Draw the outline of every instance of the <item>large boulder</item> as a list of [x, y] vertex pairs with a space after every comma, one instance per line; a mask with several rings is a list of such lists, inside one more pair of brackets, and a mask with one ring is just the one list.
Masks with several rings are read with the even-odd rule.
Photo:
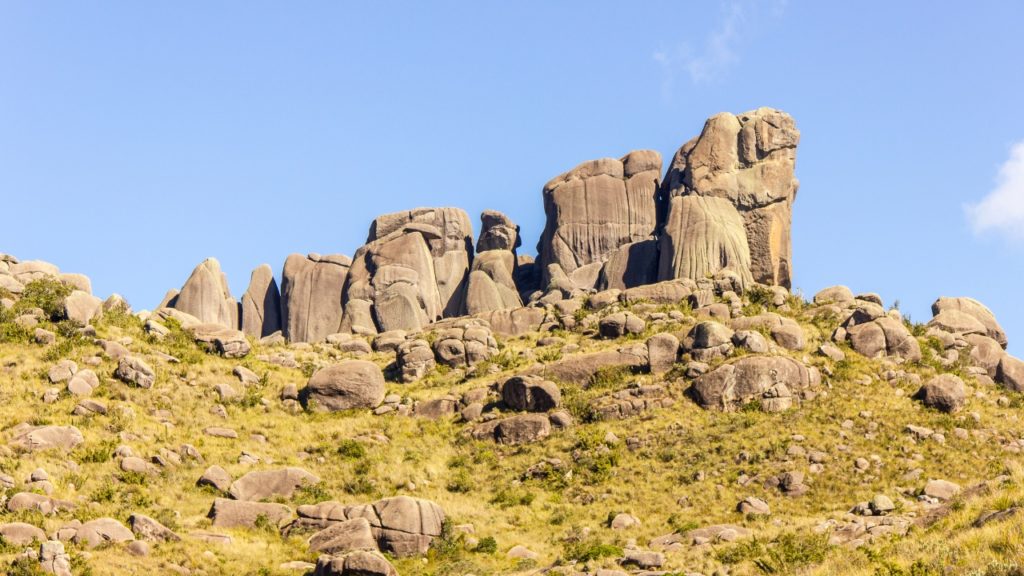
[[[259, 339], [282, 329], [281, 316], [281, 301], [279, 289], [271, 268], [268, 264], [262, 264], [252, 272], [249, 286], [242, 297], [242, 307], [241, 328], [244, 333]], [[340, 309], [340, 298], [337, 307]]]
[[282, 527], [293, 518], [294, 513], [291, 508], [283, 504], [233, 500], [232, 499], [216, 498], [209, 512], [213, 527], [229, 528], [240, 527], [256, 527], [259, 522], [268, 522], [273, 528]]
[[198, 265], [193, 271], [174, 300], [172, 307], [193, 316], [204, 323], [212, 323], [231, 328], [238, 328], [238, 308], [237, 303], [230, 293], [226, 276], [222, 271], [218, 259], [208, 258]]
[[409, 383], [420, 379], [436, 367], [435, 355], [429, 343], [421, 338], [403, 341], [396, 350], [396, 365], [402, 382]]
[[489, 421], [478, 425], [470, 430], [470, 435], [474, 438], [479, 440], [490, 439], [500, 444], [513, 445], [526, 444], [542, 440], [550, 436], [552, 427], [549, 416], [545, 414], [521, 414], [502, 419]]
[[11, 441], [11, 445], [26, 451], [35, 451], [55, 448], [70, 450], [84, 442], [84, 438], [81, 432], [74, 426], [64, 426], [54, 425], [34, 426], [20, 425], [14, 429], [14, 436]]
[[310, 378], [301, 396], [307, 407], [314, 407], [319, 410], [336, 411], [360, 408], [372, 408], [378, 406], [383, 400], [385, 393], [385, 384], [382, 372], [378, 366], [372, 362], [360, 360], [348, 360], [320, 369]]
[[151, 388], [155, 382], [156, 376], [154, 370], [141, 358], [128, 355], [124, 355], [118, 361], [118, 366], [113, 375], [118, 379], [128, 384], [142, 388]]
[[445, 514], [441, 507], [431, 501], [404, 496], [381, 499], [372, 505], [375, 518], [368, 518], [376, 536], [381, 550], [402, 557], [411, 556], [426, 553], [433, 539], [441, 535]]
[[281, 328], [286, 339], [293, 342], [322, 342], [328, 335], [340, 332], [343, 322], [343, 307], [342, 294], [352, 262], [348, 257], [340, 254], [326, 255], [312, 253], [306, 256], [292, 254], [286, 259], [282, 275], [281, 296]]
[[842, 323], [833, 335], [835, 341], [848, 341], [853, 349], [864, 356], [871, 358], [890, 356], [901, 358], [910, 361], [919, 361], [922, 356], [918, 341], [901, 321], [885, 314], [881, 307], [876, 304], [858, 301], [858, 305]]
[[17, 546], [25, 546], [33, 544], [35, 542], [44, 542], [47, 540], [45, 532], [39, 528], [33, 525], [21, 522], [12, 522], [10, 523], [0, 524], [0, 540], [7, 544]]
[[967, 402], [967, 390], [965, 384], [959, 377], [949, 374], [942, 374], [929, 379], [917, 393], [917, 397], [927, 406], [948, 413], [958, 412]]
[[219, 354], [227, 358], [241, 358], [247, 355], [251, 351], [251, 347], [243, 331], [216, 324], [200, 324], [188, 327], [188, 332], [192, 334], [194, 341], [209, 352]]
[[515, 410], [534, 412], [546, 412], [557, 408], [561, 402], [561, 394], [559, 388], [553, 383], [535, 375], [520, 375], [508, 378], [500, 385], [502, 399], [506, 405]]
[[1005, 332], [999, 324], [991, 310], [975, 299], [964, 297], [939, 297], [932, 305], [933, 316], [937, 316], [948, 310], [955, 310], [970, 316], [982, 324], [985, 330], [986, 335], [995, 340], [1005, 349], [1007, 345], [1007, 337]]
[[437, 362], [452, 367], [470, 367], [490, 358], [498, 353], [497, 343], [490, 330], [481, 320], [473, 319], [459, 319], [454, 322], [451, 328], [443, 329], [436, 338], [433, 348]]
[[795, 399], [809, 396], [820, 384], [820, 374], [816, 368], [808, 367], [793, 359], [781, 356], [749, 356], [721, 366], [697, 378], [690, 390], [691, 395], [703, 408], [731, 411], [737, 410], [753, 402], [757, 402], [763, 410], [770, 412], [782, 411], [791, 407]]
[[345, 288], [345, 328], [352, 331], [416, 330], [443, 317], [459, 316], [465, 313], [466, 287], [472, 259], [472, 227], [468, 216], [464, 211], [454, 208], [420, 208], [413, 210], [383, 215], [373, 221], [366, 244], [356, 252]]
[[1024, 361], [1005, 353], [997, 366], [995, 381], [999, 383], [1008, 389], [1020, 392], [1024, 392]]
[[322, 555], [318, 559], [312, 576], [399, 576], [397, 570], [381, 555], [373, 552], [357, 551], [343, 556]]
[[82, 325], [89, 325], [93, 319], [101, 317], [103, 312], [103, 301], [99, 298], [81, 290], [74, 290], [64, 301], [64, 315], [67, 319]]
[[98, 518], [84, 523], [77, 527], [71, 539], [74, 543], [81, 545], [87, 548], [95, 548], [104, 544], [133, 541], [135, 537], [132, 531], [116, 520], [111, 518]]
[[548, 318], [548, 314], [544, 308], [534, 307], [523, 307], [511, 309], [500, 310], [474, 315], [478, 318], [485, 320], [494, 334], [506, 337], [515, 337], [541, 330], [543, 324]]
[[[551, 281], [550, 265], [558, 265], [576, 288], [592, 288], [596, 285], [603, 263], [618, 249], [624, 245], [649, 239], [657, 230], [659, 218], [658, 184], [661, 174], [662, 160], [659, 152], [639, 149], [620, 159], [605, 158], [586, 162], [548, 182], [543, 189], [546, 224], [538, 246], [539, 257], [538, 264], [542, 273], [541, 286], [546, 287]], [[638, 261], [635, 266], [643, 267]]]
[[280, 498], [289, 499], [299, 487], [315, 485], [320, 482], [320, 478], [305, 470], [294, 466], [281, 469], [254, 471], [246, 474], [233, 482], [228, 491], [231, 496], [237, 500], [258, 501]]
[[312, 552], [335, 555], [360, 550], [378, 550], [377, 541], [372, 532], [370, 522], [365, 518], [355, 518], [334, 523], [313, 535], [309, 541], [309, 547]]
[[[675, 213], [703, 209], [705, 220], [729, 224], [728, 234], [707, 224], [695, 241], [697, 251], [703, 246], [732, 247], [735, 271], [745, 277], [747, 273], [740, 269], [744, 258], [749, 261], [749, 273], [758, 283], [790, 287], [792, 282], [791, 227], [791, 206], [796, 197], [798, 182], [794, 175], [796, 150], [800, 135], [792, 118], [783, 112], [767, 107], [737, 115], [722, 113], [708, 119], [701, 134], [681, 147], [674, 157], [662, 186], [662, 196], [671, 200], [665, 233], [674, 239], [675, 251], [666, 254], [666, 240], [662, 241], [660, 279], [683, 277], [689, 267], [670, 263], [679, 261], [680, 247], [688, 244], [686, 228], [680, 223], [702, 220], [693, 216], [686, 219]], [[726, 200], [738, 213], [743, 225], [748, 250], [745, 254], [736, 236], [736, 216], [719, 204], [713, 210], [676, 200], [687, 195]], [[722, 252], [694, 256], [681, 262], [714, 261]], [[712, 213], [719, 215], [715, 221], [709, 217]]]

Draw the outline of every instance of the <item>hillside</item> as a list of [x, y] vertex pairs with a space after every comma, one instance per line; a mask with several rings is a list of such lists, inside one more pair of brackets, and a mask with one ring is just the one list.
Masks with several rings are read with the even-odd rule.
[[484, 211], [475, 241], [470, 217], [458, 208], [421, 208], [379, 216], [370, 224], [366, 243], [351, 254], [292, 254], [277, 277], [269, 264], [257, 267], [244, 294], [236, 300], [216, 259], [205, 260], [152, 310], [134, 310], [121, 296], [96, 297], [87, 275], [62, 273], [55, 264], [0, 253], [0, 561], [9, 574], [312, 574], [319, 576], [562, 574], [567, 576], [803, 574], [926, 575], [1024, 573], [1021, 409], [1024, 363], [1006, 352], [1008, 338], [989, 308], [968, 297], [937, 297], [928, 323], [913, 323], [881, 296], [834, 285], [808, 298], [790, 291], [794, 275], [790, 234], [799, 130], [785, 112], [765, 108], [709, 118], [701, 134], [681, 146], [663, 174], [661, 154], [647, 149], [584, 162], [542, 186], [546, 226], [533, 257], [521, 253], [520, 228], [501, 212]]
[[[932, 327], [906, 324], [920, 348], [920, 361], [863, 357], [846, 342], [829, 344], [844, 318], [879, 307], [869, 300], [846, 299], [841, 289], [820, 295], [818, 304], [756, 286], [742, 296], [718, 290], [711, 303], [693, 309], [693, 296], [671, 303], [630, 291], [558, 301], [551, 312], [570, 310], [571, 329], [552, 321], [541, 331], [496, 338], [497, 349], [470, 368], [436, 365], [414, 382], [402, 384], [384, 338], [350, 337], [323, 344], [259, 344], [240, 359], [207, 352], [172, 318], [162, 336], [115, 301], [85, 330], [61, 318], [61, 284], [43, 278], [1, 312], [5, 507], [2, 515], [6, 562], [13, 562], [11, 573], [33, 573], [38, 564], [29, 534], [63, 539], [74, 573], [289, 574], [309, 570], [318, 557], [306, 541], [316, 531], [295, 522], [295, 508], [329, 500], [352, 506], [401, 495], [432, 501], [444, 511], [444, 531], [430, 540], [426, 553], [391, 559], [399, 574], [471, 574], [530, 573], [543, 568], [566, 574], [645, 568], [660, 573], [944, 574], [948, 573], [1013, 574], [1020, 559], [1020, 398], [1007, 374], [998, 385], [973, 347]], [[500, 400], [496, 385], [528, 371], [550, 379], [561, 396], [551, 411], [566, 411], [548, 437], [510, 445], [470, 435], [477, 422], [518, 412]], [[793, 393], [792, 407], [776, 413], [778, 394], [736, 386], [717, 409], [696, 404], [691, 387], [719, 367], [760, 358], [789, 358], [820, 373], [820, 379]], [[225, 529], [209, 513], [221, 490], [196, 483], [214, 465], [236, 480], [253, 471], [299, 467], [319, 480], [299, 487], [267, 481], [269, 500], [289, 506], [277, 523], [264, 513]], [[369, 360], [389, 376], [384, 391], [400, 409], [306, 410], [292, 398], [321, 366], [348, 366]], [[100, 528], [96, 547], [74, 526], [107, 517], [125, 526], [136, 513], [158, 520], [181, 540], [107, 543], [135, 537], [121, 526]], [[146, 388], [117, 379], [119, 359], [139, 358], [153, 368], [153, 384]], [[763, 322], [737, 338], [726, 326], [768, 314], [795, 320], [800, 331], [774, 331]], [[930, 408], [914, 395], [940, 373], [959, 377], [966, 389], [934, 396]], [[649, 369], [663, 335], [675, 335], [686, 352]], [[636, 367], [622, 368], [607, 352], [632, 347], [641, 352]], [[66, 426], [77, 433], [41, 434], [37, 444], [25, 440], [25, 431]], [[68, 391], [86, 371], [95, 384], [89, 393]], [[862, 515], [865, 502], [880, 502], [885, 515]], [[425, 342], [442, 343], [443, 329], [420, 333]], [[482, 416], [461, 410], [466, 402], [484, 406]], [[976, 521], [993, 510], [1001, 513], [980, 528]], [[23, 507], [24, 493], [43, 495]], [[626, 397], [629, 407], [603, 408]], [[19, 560], [25, 548], [32, 552], [32, 561]], [[12, 529], [18, 522], [43, 530]], [[68, 359], [78, 368], [60, 373]]]

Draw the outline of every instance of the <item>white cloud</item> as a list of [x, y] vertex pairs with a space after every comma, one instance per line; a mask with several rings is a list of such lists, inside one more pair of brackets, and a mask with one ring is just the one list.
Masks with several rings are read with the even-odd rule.
[[685, 73], [693, 84], [704, 84], [716, 79], [730, 66], [739, 59], [735, 46], [741, 24], [744, 18], [744, 10], [742, 5], [736, 2], [732, 2], [723, 6], [723, 16], [718, 25], [705, 40], [701, 50], [696, 51], [686, 42], [682, 42], [669, 51], [664, 49], [653, 52], [652, 58], [662, 66], [664, 74], [663, 92], [670, 92], [672, 83], [679, 72]]
[[965, 212], [973, 230], [977, 234], [993, 231], [1003, 234], [1011, 239], [1024, 240], [1024, 140], [1011, 147], [1009, 159], [1000, 167], [995, 188], [977, 204], [965, 206]]
[[662, 94], [666, 99], [671, 96], [677, 76], [683, 75], [694, 85], [709, 84], [721, 79], [740, 59], [740, 50], [744, 36], [749, 36], [752, 25], [761, 20], [761, 10], [767, 7], [770, 17], [779, 18], [785, 10], [788, 0], [776, 0], [769, 4], [744, 0], [732, 0], [721, 4], [722, 12], [718, 23], [697, 48], [687, 41], [682, 41], [670, 48], [662, 48], [652, 53], [652, 58], [661, 66], [663, 74]]

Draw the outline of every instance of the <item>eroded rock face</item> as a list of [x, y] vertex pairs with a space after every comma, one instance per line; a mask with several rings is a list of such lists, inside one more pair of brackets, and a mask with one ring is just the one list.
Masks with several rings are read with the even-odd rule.
[[662, 163], [660, 153], [650, 150], [633, 151], [619, 160], [607, 158], [586, 162], [548, 182], [543, 189], [546, 225], [538, 246], [539, 257], [538, 264], [542, 274], [541, 287], [547, 286], [551, 279], [550, 265], [558, 265], [576, 288], [594, 288], [604, 262], [623, 245], [650, 239], [657, 229], [659, 213], [658, 192]]
[[779, 356], [752, 356], [741, 358], [698, 377], [691, 389], [691, 394], [698, 404], [705, 408], [732, 411], [752, 402], [758, 402], [763, 410], [770, 412], [784, 411], [793, 405], [794, 399], [810, 393], [820, 385], [820, 374], [816, 368], [806, 366], [791, 358]]
[[733, 204], [722, 198], [687, 195], [670, 198], [668, 219], [660, 243], [659, 280], [670, 280], [682, 278], [702, 279], [724, 269], [736, 272], [744, 285], [752, 283], [750, 252], [742, 217]]
[[466, 290], [472, 257], [472, 228], [468, 215], [459, 208], [421, 208], [380, 216], [373, 222], [366, 244], [356, 252], [345, 290], [345, 328], [353, 332], [368, 331], [415, 330], [443, 317], [459, 316], [466, 312]]
[[174, 300], [172, 308], [186, 313], [206, 323], [218, 324], [229, 328], [238, 328], [238, 308], [237, 303], [230, 293], [226, 276], [222, 272], [219, 262], [214, 258], [208, 258], [196, 267]]
[[933, 316], [938, 317], [948, 311], [956, 311], [978, 322], [985, 330], [984, 334], [996, 341], [1005, 349], [1008, 342], [1006, 334], [991, 311], [980, 302], [974, 299], [965, 297], [941, 297], [932, 304]]
[[281, 302], [279, 289], [272, 270], [268, 264], [262, 264], [252, 272], [249, 286], [242, 298], [242, 308], [241, 329], [245, 334], [258, 338], [262, 338], [282, 329], [281, 320]]
[[[670, 201], [665, 232], [671, 243], [663, 240], [659, 277], [663, 280], [682, 277], [689, 270], [712, 267], [716, 259], [728, 257], [735, 270], [746, 278], [745, 273], [738, 269], [744, 259], [749, 260], [749, 275], [758, 283], [791, 287], [791, 207], [797, 192], [798, 182], [794, 176], [796, 148], [801, 137], [792, 118], [783, 112], [767, 107], [737, 115], [722, 113], [708, 119], [700, 136], [683, 145], [675, 155], [662, 187], [662, 196]], [[722, 199], [738, 213], [731, 212], [718, 202], [713, 205], [696, 205], [676, 199], [689, 196]], [[696, 242], [695, 247], [713, 245], [723, 248], [731, 247], [732, 252], [702, 253], [696, 248], [687, 248], [688, 242]], [[746, 254], [736, 236], [736, 214], [742, 221], [747, 247]], [[692, 238], [687, 231], [692, 222], [706, 230]], [[679, 254], [696, 253], [680, 262]]]
[[346, 255], [321, 255], [313, 253], [306, 256], [292, 254], [286, 260], [282, 276], [281, 297], [281, 326], [285, 338], [292, 342], [320, 342], [329, 335], [341, 331], [343, 311], [342, 295], [352, 261]]

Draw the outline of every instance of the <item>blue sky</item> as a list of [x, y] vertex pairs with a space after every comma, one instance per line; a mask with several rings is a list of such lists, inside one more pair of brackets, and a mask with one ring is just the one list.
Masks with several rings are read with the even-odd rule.
[[475, 218], [486, 207], [504, 211], [522, 225], [525, 248], [531, 252], [543, 225], [541, 187], [549, 178], [587, 159], [654, 147], [668, 159], [713, 113], [771, 106], [791, 112], [803, 134], [796, 169], [802, 185], [794, 211], [795, 285], [807, 295], [835, 283], [880, 293], [917, 321], [929, 318], [928, 306], [938, 295], [972, 295], [991, 306], [1009, 333], [1012, 351], [1024, 352], [1024, 307], [1019, 305], [1024, 267], [1024, 119], [1021, 113], [1024, 3], [1003, 1], [937, 4], [930, 2], [372, 2], [1, 2], [0, 15], [0, 250], [91, 275], [97, 294], [123, 293], [136, 308], [152, 307], [207, 255], [221, 259], [236, 296], [244, 292], [251, 269], [265, 261], [279, 271], [289, 252], [353, 253], [376, 214], [420, 206], [460, 206]]

